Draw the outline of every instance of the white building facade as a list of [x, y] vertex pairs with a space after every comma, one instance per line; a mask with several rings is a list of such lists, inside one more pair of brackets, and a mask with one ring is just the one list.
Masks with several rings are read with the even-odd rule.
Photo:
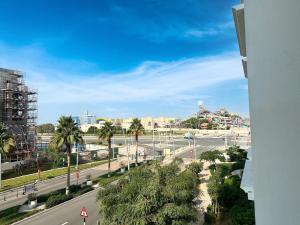
[[234, 7], [233, 11], [244, 71], [248, 81], [252, 144], [253, 178], [256, 225], [296, 225], [300, 224], [299, 204], [300, 200], [300, 175], [299, 171], [300, 159], [300, 122], [298, 118], [300, 114], [300, 15], [300, 0], [294, 0], [284, 1], [280, 0], [246, 0], [241, 4]]

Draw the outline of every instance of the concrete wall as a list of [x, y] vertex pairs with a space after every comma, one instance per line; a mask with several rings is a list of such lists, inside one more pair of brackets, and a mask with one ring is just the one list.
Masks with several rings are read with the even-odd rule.
[[299, 120], [300, 108], [300, 0], [294, 0], [283, 1], [279, 0], [245, 0], [246, 45], [247, 49], [250, 110], [252, 137], [252, 147], [256, 150], [253, 157], [256, 222], [257, 225], [293, 225], [300, 224], [300, 215], [299, 211], [300, 195], [300, 124]]

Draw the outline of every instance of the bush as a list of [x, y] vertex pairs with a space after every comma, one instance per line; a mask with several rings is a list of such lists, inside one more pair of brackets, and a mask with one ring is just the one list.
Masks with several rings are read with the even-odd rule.
[[63, 194], [65, 193], [65, 189], [63, 188], [64, 189], [60, 189], [50, 193], [41, 195], [37, 197], [38, 202], [46, 202], [50, 196], [54, 196], [56, 195]]
[[245, 163], [245, 161], [242, 161], [232, 164], [232, 171], [240, 169], [244, 169]]
[[230, 213], [230, 218], [233, 225], [255, 225], [255, 221], [254, 204], [253, 202], [248, 200], [245, 200], [240, 202], [231, 208]]
[[81, 185], [72, 185], [69, 187], [70, 193], [74, 193], [77, 192], [81, 189]]
[[200, 173], [203, 168], [203, 163], [199, 162], [201, 163], [197, 162], [193, 162], [187, 166], [187, 169], [191, 170], [194, 174], [198, 175], [198, 173]]
[[37, 197], [36, 193], [31, 193], [29, 194], [28, 195], [28, 201], [34, 201], [38, 198]]
[[73, 196], [71, 195], [60, 194], [56, 195], [51, 195], [46, 202], [46, 207], [49, 208], [64, 202], [69, 200], [72, 199]]
[[86, 193], [93, 190], [93, 188], [91, 186], [87, 186], [77, 191], [74, 195], [74, 197], [76, 197]]

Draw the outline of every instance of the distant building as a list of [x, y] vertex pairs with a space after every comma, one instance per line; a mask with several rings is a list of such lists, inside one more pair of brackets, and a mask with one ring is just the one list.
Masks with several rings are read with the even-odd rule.
[[92, 124], [96, 124], [96, 116], [94, 115], [89, 114], [88, 110], [87, 112], [86, 110], [83, 115], [79, 117], [79, 124], [81, 125]]
[[[179, 121], [175, 118], [167, 117], [159, 117], [155, 118], [151, 117], [141, 117], [143, 118], [138, 118], [140, 119], [143, 126], [146, 130], [151, 130], [157, 128], [166, 128], [175, 127], [178, 122]], [[127, 118], [123, 119], [117, 118], [119, 119], [109, 119], [115, 124], [117, 124], [122, 127], [128, 129], [130, 126], [132, 122], [133, 118]]]

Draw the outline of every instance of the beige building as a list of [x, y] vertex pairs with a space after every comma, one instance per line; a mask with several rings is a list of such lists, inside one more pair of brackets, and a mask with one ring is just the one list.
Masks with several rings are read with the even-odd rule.
[[[177, 118], [167, 117], [159, 117], [155, 118], [151, 117], [141, 117], [143, 118], [138, 118], [140, 119], [142, 124], [146, 130], [151, 130], [154, 128], [162, 128], [169, 127], [173, 125], [176, 119]], [[132, 122], [133, 118], [127, 118], [123, 119], [111, 119], [112, 122], [117, 123], [124, 128], [129, 128]]]

